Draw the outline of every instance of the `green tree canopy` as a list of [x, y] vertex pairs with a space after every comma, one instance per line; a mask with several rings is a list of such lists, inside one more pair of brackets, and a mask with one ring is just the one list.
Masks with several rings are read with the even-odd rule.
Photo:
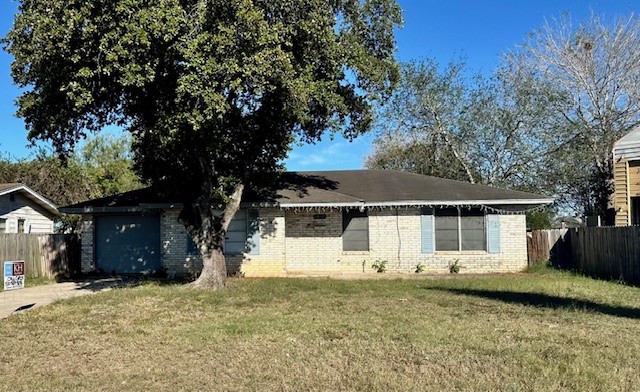
[[[24, 183], [59, 206], [77, 203], [93, 198], [102, 197], [141, 188], [143, 185], [133, 170], [129, 138], [125, 135], [119, 137], [99, 135], [88, 139], [75, 154], [62, 161], [49, 151], [41, 149], [33, 159], [13, 159], [8, 156], [0, 157], [0, 183]], [[57, 228], [62, 231], [77, 231], [81, 229], [79, 217], [70, 215], [62, 217]]]
[[13, 55], [12, 74], [15, 83], [28, 90], [18, 99], [18, 115], [24, 118], [32, 140], [50, 140], [60, 153], [68, 153], [88, 131], [97, 131], [110, 124], [120, 125], [132, 134], [136, 168], [143, 178], [164, 192], [178, 191], [172, 196], [185, 204], [181, 216], [203, 257], [204, 267], [196, 285], [222, 288], [226, 275], [222, 245], [225, 231], [237, 208], [245, 186], [255, 186], [277, 170], [295, 137], [312, 142], [320, 139], [325, 131], [340, 132], [350, 139], [369, 129], [372, 119], [372, 103], [390, 93], [397, 79], [393, 30], [401, 21], [401, 12], [394, 0], [138, 0], [22, 0], [13, 28], [4, 39], [7, 50]]
[[99, 135], [90, 138], [83, 144], [78, 153], [74, 155], [74, 159], [78, 161], [84, 169], [90, 176], [99, 189], [100, 197], [108, 196], [123, 192], [141, 188], [143, 186], [133, 169], [133, 159], [131, 149], [131, 138], [126, 134], [118, 136], [110, 135]]

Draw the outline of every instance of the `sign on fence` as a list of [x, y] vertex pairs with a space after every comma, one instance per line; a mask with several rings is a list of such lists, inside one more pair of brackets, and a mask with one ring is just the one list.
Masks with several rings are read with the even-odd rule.
[[25, 261], [4, 261], [4, 290], [11, 290], [24, 288], [25, 278]]

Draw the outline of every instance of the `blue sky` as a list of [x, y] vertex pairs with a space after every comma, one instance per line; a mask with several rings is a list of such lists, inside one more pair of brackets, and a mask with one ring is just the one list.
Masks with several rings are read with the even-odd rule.
[[[640, 0], [561, 1], [555, 0], [398, 0], [404, 11], [405, 26], [397, 32], [398, 51], [396, 57], [401, 61], [431, 57], [443, 64], [454, 58], [465, 57], [470, 71], [489, 73], [497, 66], [500, 54], [522, 43], [528, 33], [540, 26], [547, 19], [561, 16], [563, 12], [568, 12], [576, 23], [587, 18], [592, 11], [608, 18], [640, 11]], [[314, 145], [296, 146], [285, 163], [288, 170], [328, 170], [361, 168], [366, 155], [370, 152], [374, 135], [370, 133], [350, 143], [337, 135], [332, 141], [328, 138]], [[10, 76], [11, 57], [2, 51], [0, 55], [0, 152], [20, 158], [34, 153], [27, 148], [27, 135], [23, 122], [14, 115], [15, 109], [14, 102], [19, 93]], [[0, 0], [0, 33], [3, 37], [11, 26], [18, 3], [8, 0]]]

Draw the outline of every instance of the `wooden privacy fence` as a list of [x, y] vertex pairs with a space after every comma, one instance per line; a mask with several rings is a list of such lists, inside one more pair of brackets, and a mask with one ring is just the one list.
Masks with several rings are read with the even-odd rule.
[[640, 284], [640, 225], [630, 227], [590, 227], [566, 229], [544, 230], [538, 230], [528, 233], [527, 243], [528, 247], [529, 264], [547, 260], [553, 265], [566, 269], [576, 270], [583, 273], [608, 279], [618, 279], [628, 283]]
[[632, 226], [630, 227], [594, 227], [575, 229], [571, 230], [572, 251], [574, 264], [573, 268], [584, 273], [610, 279], [620, 279], [626, 283], [640, 284], [640, 227]]
[[80, 273], [80, 243], [78, 235], [62, 234], [0, 234], [0, 262], [21, 260], [25, 260], [25, 273], [27, 278], [43, 277], [72, 276]]
[[571, 253], [570, 236], [567, 235], [568, 229], [553, 229], [549, 230], [535, 230], [527, 233], [527, 240], [528, 262], [529, 266], [543, 262], [550, 262], [556, 266], [565, 267], [570, 265], [572, 257]]

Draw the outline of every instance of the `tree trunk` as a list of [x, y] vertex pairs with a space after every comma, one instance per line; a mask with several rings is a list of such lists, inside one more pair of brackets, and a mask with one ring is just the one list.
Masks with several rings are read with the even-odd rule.
[[[217, 289], [224, 288], [226, 281], [227, 274], [225, 258], [223, 253], [222, 240], [221, 238], [216, 238], [214, 242], [218, 242], [219, 246], [215, 246], [209, 251], [206, 253], [202, 250], [208, 246], [199, 246], [203, 263], [203, 268], [201, 273], [197, 280], [192, 283], [193, 286], [198, 288]], [[215, 237], [220, 237], [216, 235]]]
[[211, 289], [221, 289], [225, 286], [227, 274], [225, 258], [223, 251], [224, 239], [230, 222], [239, 208], [244, 186], [243, 184], [237, 184], [221, 216], [216, 214], [211, 201], [202, 202], [191, 208], [184, 206], [181, 217], [189, 234], [197, 245], [203, 261], [203, 269], [197, 280], [192, 283], [192, 287]]

